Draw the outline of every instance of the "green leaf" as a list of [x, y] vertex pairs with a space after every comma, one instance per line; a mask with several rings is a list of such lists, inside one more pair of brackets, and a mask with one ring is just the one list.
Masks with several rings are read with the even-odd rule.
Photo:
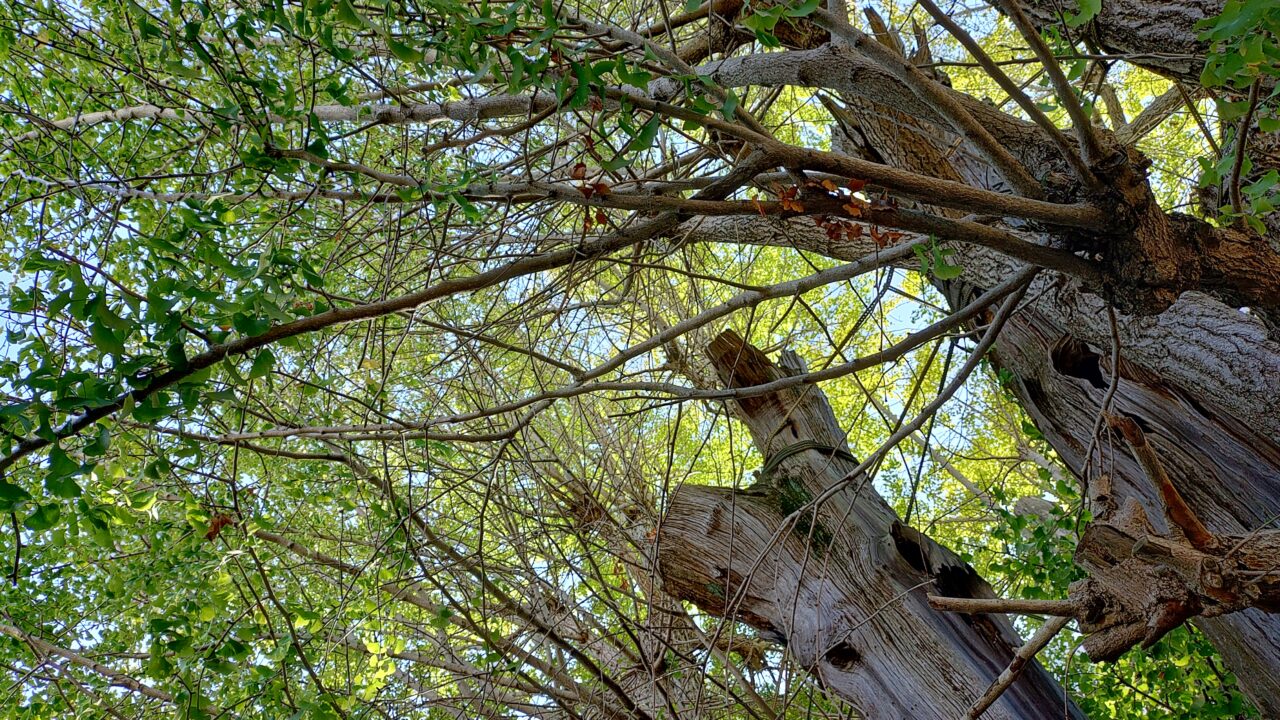
[[649, 120], [637, 135], [633, 137], [627, 148], [627, 152], [639, 152], [647, 149], [651, 147], [658, 134], [661, 125], [659, 117], [655, 116]]
[[363, 28], [370, 27], [370, 23], [358, 12], [349, 0], [339, 0], [336, 6], [336, 14], [338, 21], [345, 25], [356, 28]]
[[814, 12], [821, 4], [823, 0], [805, 0], [800, 5], [792, 7], [786, 9], [784, 14], [788, 17], [797, 18], [808, 16]]
[[771, 33], [777, 23], [779, 18], [767, 13], [757, 12], [742, 19], [742, 25], [754, 31], [758, 35]]
[[255, 357], [253, 361], [248, 375], [249, 379], [253, 379], [265, 376], [271, 372], [275, 362], [275, 357], [269, 348], [263, 348]]
[[1021, 428], [1024, 434], [1033, 440], [1041, 441], [1045, 439], [1043, 435], [1036, 426], [1029, 421], [1023, 420], [1021, 423]]
[[1069, 15], [1066, 19], [1066, 24], [1072, 28], [1081, 26], [1092, 20], [1098, 15], [1102, 8], [1102, 0], [1077, 0], [1079, 8], [1078, 14]]
[[387, 38], [387, 44], [390, 51], [397, 59], [407, 62], [416, 63], [424, 60], [424, 54], [420, 51], [405, 43], [392, 38]]
[[59, 505], [51, 503], [49, 504], [41, 505], [30, 515], [24, 521], [24, 526], [33, 531], [38, 532], [42, 532], [51, 529], [57, 525], [61, 517], [61, 509]]
[[130, 494], [129, 499], [130, 507], [135, 510], [141, 512], [147, 512], [155, 505], [158, 496], [156, 491], [143, 491]]
[[232, 318], [232, 324], [235, 329], [246, 336], [251, 337], [263, 334], [272, 327], [269, 319], [262, 317], [249, 315], [242, 313], [236, 313]]
[[70, 477], [57, 477], [50, 475], [45, 478], [44, 485], [47, 490], [56, 497], [67, 499], [71, 499], [76, 498], [82, 495], [82, 489], [74, 479]]
[[48, 474], [52, 477], [65, 477], [77, 473], [80, 469], [79, 464], [72, 460], [60, 446], [54, 445], [51, 449], [49, 455], [49, 461]]
[[728, 120], [733, 120], [737, 109], [740, 103], [739, 99], [732, 90], [725, 90], [725, 99], [721, 111], [724, 117]]
[[89, 324], [90, 336], [95, 346], [103, 352], [113, 355], [123, 355], [125, 351], [125, 344], [105, 322], [95, 320]]
[[23, 503], [31, 499], [31, 495], [24, 489], [19, 486], [15, 485], [0, 479], [0, 511], [11, 511], [16, 509]]
[[954, 279], [962, 275], [963, 271], [962, 267], [947, 264], [944, 260], [935, 264], [933, 271], [933, 275], [940, 280], [949, 280]]
[[83, 450], [86, 456], [98, 457], [104, 455], [110, 448], [112, 436], [110, 429], [105, 425], [100, 425], [98, 431], [91, 442], [86, 445]]

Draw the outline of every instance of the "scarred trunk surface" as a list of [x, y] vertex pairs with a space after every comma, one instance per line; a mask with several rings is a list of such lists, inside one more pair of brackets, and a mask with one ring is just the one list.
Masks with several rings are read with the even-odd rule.
[[[738, 619], [778, 642], [834, 692], [852, 702], [867, 719], [953, 720], [962, 716], [1008, 664], [1020, 640], [1002, 616], [967, 616], [933, 611], [926, 600], [929, 593], [960, 597], [993, 597], [990, 588], [967, 564], [923, 535], [903, 525], [864, 475], [848, 476], [858, 465], [848, 453], [844, 434], [820, 390], [809, 387], [742, 400], [739, 413], [767, 461], [758, 483], [746, 491], [685, 485], [673, 495], [659, 538], [659, 565], [667, 591], [714, 614]], [[1038, 666], [1030, 666], [984, 717], [1014, 719], [1081, 717], [1054, 681]], [[733, 333], [725, 333], [712, 344], [711, 355], [721, 378], [731, 387], [754, 385], [801, 371], [797, 357], [786, 355], [781, 369]], [[837, 483], [845, 486], [820, 505], [816, 517], [804, 506]]]
[[[1261, 312], [1257, 318], [1199, 292], [1183, 293], [1174, 306], [1155, 317], [1118, 316], [1121, 363], [1112, 411], [1136, 418], [1190, 504], [1215, 533], [1244, 534], [1272, 523], [1280, 512], [1280, 347], [1275, 338], [1275, 312]], [[993, 354], [1015, 377], [1018, 398], [1066, 464], [1079, 475], [1084, 475], [1091, 435], [1115, 371], [1109, 366], [1111, 335], [1105, 303], [1074, 285], [1048, 281], [1034, 304], [1014, 317], [998, 340]], [[1208, 46], [1199, 40], [1195, 24], [1222, 11], [1223, 0], [1185, 0], [1154, 3], [1143, 0], [1108, 0], [1084, 32], [1103, 50], [1134, 55], [1133, 62], [1183, 82], [1197, 83]], [[1254, 610], [1196, 621], [1265, 717], [1280, 717], [1280, 617]], [[1275, 254], [1280, 238], [1238, 236], [1242, 253], [1233, 242], [1203, 245], [1185, 234], [1198, 232], [1194, 221], [1172, 218], [1151, 246], [1197, 248], [1194, 259], [1172, 257], [1161, 273], [1172, 276], [1198, 264], [1201, 284], [1208, 291], [1225, 279], [1257, 278], [1268, 290], [1252, 296], [1229, 293], [1239, 304], [1274, 303]], [[1118, 437], [1103, 436], [1095, 462], [1113, 475], [1116, 496], [1136, 498], [1158, 525], [1162, 516], [1157, 493]], [[955, 308], [1014, 271], [1011, 264], [984, 251], [962, 248], [959, 256], [967, 274], [963, 282], [943, 285]], [[912, 162], [919, 156], [914, 134], [880, 133], [876, 150], [898, 165], [936, 174], [939, 169]], [[1033, 0], [1024, 4], [1039, 25], [1062, 27], [1062, 3]], [[1258, 160], [1255, 175], [1274, 165], [1266, 151], [1278, 136], [1259, 136], [1255, 129], [1250, 152]], [[1117, 274], [1139, 280], [1142, 267], [1125, 267]], [[875, 123], [882, 113], [864, 114], [863, 125]], [[1226, 198], [1223, 190], [1210, 200], [1213, 208]], [[1032, 153], [1021, 156], [1038, 175]], [[1280, 226], [1273, 215], [1266, 224]]]
[[[1258, 319], [1199, 293], [1186, 293], [1167, 311], [1155, 317], [1116, 316], [1122, 363], [1111, 412], [1131, 416], [1141, 426], [1187, 502], [1214, 533], [1239, 534], [1275, 524], [1280, 507], [1280, 346]], [[1013, 374], [1012, 390], [1065, 464], [1079, 476], [1084, 474], [1086, 448], [1113, 376], [1110, 366], [1111, 331], [1105, 301], [1048, 272], [1027, 293], [1033, 300], [1011, 317], [992, 349], [995, 361]], [[1252, 610], [1221, 617], [1196, 620], [1264, 717], [1280, 717], [1280, 616]], [[745, 218], [728, 218], [704, 225], [697, 232], [733, 238], [735, 242], [795, 247], [850, 261], [875, 250], [870, 241], [832, 241], [808, 220], [792, 222]], [[1118, 498], [1134, 497], [1163, 532], [1159, 497], [1121, 439], [1105, 430], [1098, 447]], [[1019, 265], [990, 251], [960, 246], [955, 261], [965, 269], [963, 279], [946, 285], [949, 303], [956, 308], [1013, 274]]]
[[[1135, 418], [1154, 447], [1188, 503], [1214, 533], [1243, 534], [1270, 524], [1280, 512], [1280, 447], [1256, 425], [1239, 419], [1207, 399], [1208, 390], [1219, 390], [1217, 374], [1237, 361], [1238, 327], [1202, 325], [1197, 339], [1170, 337], [1168, 343], [1196, 349], [1203, 375], [1201, 381], [1176, 381], [1127, 358], [1122, 334], [1121, 361], [1111, 411]], [[996, 345], [995, 360], [1014, 374], [1016, 396], [1064, 462], [1078, 474], [1083, 473], [1091, 434], [1109, 387], [1115, 379], [1108, 346], [1085, 342], [1062, 325], [1056, 313], [1043, 313], [1034, 308], [1012, 319]], [[1280, 717], [1280, 616], [1251, 610], [1217, 618], [1203, 618], [1195, 621], [1216, 648], [1264, 717]], [[1158, 495], [1118, 436], [1107, 432], [1098, 443], [1101, 465], [1112, 475], [1116, 496], [1136, 498], [1161, 531], [1165, 531]], [[1215, 301], [1194, 295], [1167, 312], [1182, 311], [1184, 321], [1192, 313]], [[1280, 376], [1257, 379], [1279, 393]]]

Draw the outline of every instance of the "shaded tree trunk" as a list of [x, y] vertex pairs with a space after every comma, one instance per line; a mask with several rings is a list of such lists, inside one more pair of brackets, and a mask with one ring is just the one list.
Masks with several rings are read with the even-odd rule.
[[1195, 23], [1220, 15], [1227, 0], [1104, 0], [1096, 16], [1080, 28], [1072, 29], [1065, 25], [1065, 16], [1079, 11], [1079, 5], [1058, 0], [1018, 0], [1033, 22], [1041, 28], [1058, 27], [1067, 37], [1082, 38], [1096, 49], [1119, 55], [1127, 55], [1129, 61], [1170, 78], [1194, 85], [1199, 84], [1208, 45], [1199, 39]]
[[[1001, 616], [970, 616], [933, 612], [926, 601], [929, 593], [960, 597], [992, 597], [992, 591], [971, 567], [921, 533], [903, 525], [864, 475], [849, 476], [859, 465], [849, 454], [844, 433], [820, 390], [804, 387], [738, 401], [739, 414], [767, 461], [758, 482], [747, 490], [686, 486], [674, 493], [659, 538], [659, 565], [667, 591], [714, 614], [740, 620], [786, 646], [796, 660], [869, 719], [952, 719], [962, 717], [1010, 662], [1019, 641], [1008, 622]], [[1058, 685], [1037, 665], [1031, 664], [984, 717], [1018, 719], [1082, 717]], [[797, 356], [784, 352], [781, 368], [730, 331], [713, 341], [710, 351], [714, 365], [727, 387], [750, 386], [804, 371]], [[812, 513], [804, 506], [836, 485], [843, 487]]]
[[[1280, 514], [1280, 422], [1280, 344], [1257, 319], [1201, 293], [1188, 293], [1157, 317], [1134, 317], [1116, 313], [1121, 363], [1111, 411], [1131, 416], [1140, 424], [1190, 506], [1215, 533], [1238, 534], [1272, 524]], [[1083, 477], [1091, 434], [1114, 375], [1110, 367], [1111, 334], [1106, 301], [1081, 290], [1077, 283], [1047, 273], [1027, 293], [1033, 300], [1009, 320], [992, 349], [995, 362], [1013, 374], [1012, 390], [1061, 459], [1078, 476]], [[1196, 621], [1264, 717], [1280, 717], [1280, 616], [1250, 611]], [[808, 221], [790, 222], [757, 218], [727, 218], [715, 223], [704, 222], [698, 232], [729, 237], [739, 243], [795, 247], [851, 261], [875, 250], [871, 242], [832, 241]], [[1119, 497], [1135, 497], [1163, 531], [1160, 499], [1123, 442], [1104, 429], [1095, 452], [1095, 474], [1099, 455]], [[964, 268], [963, 278], [942, 285], [954, 309], [1018, 271], [1018, 263], [986, 250], [959, 245], [955, 261]]]

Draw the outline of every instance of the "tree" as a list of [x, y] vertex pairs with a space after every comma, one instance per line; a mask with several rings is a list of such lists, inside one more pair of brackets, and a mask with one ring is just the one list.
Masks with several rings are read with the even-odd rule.
[[13, 717], [283, 717], [1104, 717], [1280, 715], [1280, 535], [1280, 335], [1280, 102], [1280, 7], [1239, 0], [999, 0], [989, 5], [708, 0], [677, 4], [355, 0], [5, 2], [0, 17], [6, 289], [0, 492], [11, 588], [0, 606]]

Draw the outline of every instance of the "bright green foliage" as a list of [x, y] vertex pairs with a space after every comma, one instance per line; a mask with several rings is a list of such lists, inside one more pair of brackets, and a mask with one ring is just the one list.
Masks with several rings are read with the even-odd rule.
[[1247, 179], [1241, 189], [1244, 206], [1232, 208], [1223, 214], [1223, 222], [1229, 222], [1238, 218], [1260, 233], [1267, 231], [1260, 217], [1275, 212], [1280, 202], [1275, 186], [1280, 182], [1280, 173], [1273, 169], [1261, 174], [1253, 172], [1253, 160], [1248, 152], [1239, 160], [1242, 119], [1263, 133], [1280, 132], [1280, 7], [1273, 3], [1227, 0], [1221, 15], [1200, 22], [1201, 38], [1210, 43], [1213, 51], [1208, 57], [1200, 80], [1205, 86], [1225, 90], [1216, 103], [1219, 120], [1230, 129], [1225, 138], [1228, 149], [1216, 163], [1209, 159], [1202, 159], [1201, 186], [1212, 186], [1231, 179], [1239, 166], [1239, 177]]

